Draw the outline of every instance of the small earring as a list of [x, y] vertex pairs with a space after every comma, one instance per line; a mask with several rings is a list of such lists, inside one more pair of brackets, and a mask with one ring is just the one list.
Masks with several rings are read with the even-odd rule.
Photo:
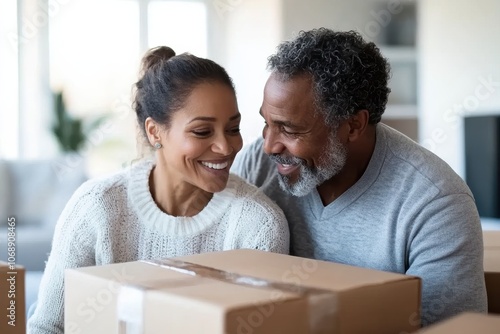
[[155, 142], [154, 144], [154, 148], [157, 149], [158, 149], [162, 148], [162, 144], [159, 142]]

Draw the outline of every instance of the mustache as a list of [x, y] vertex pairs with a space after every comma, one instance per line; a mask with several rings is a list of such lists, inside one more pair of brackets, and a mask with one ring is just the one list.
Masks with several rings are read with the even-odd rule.
[[301, 164], [299, 165], [304, 165], [306, 164], [305, 160], [299, 158], [294, 156], [286, 156], [278, 154], [270, 154], [269, 157], [273, 162], [281, 164], [294, 165]]

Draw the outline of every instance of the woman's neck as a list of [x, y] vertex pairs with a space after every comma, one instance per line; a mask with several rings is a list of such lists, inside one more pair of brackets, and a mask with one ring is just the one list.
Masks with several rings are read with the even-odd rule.
[[164, 212], [172, 216], [178, 217], [181, 216], [190, 217], [194, 216], [203, 210], [212, 198], [214, 194], [205, 191], [191, 184], [178, 180], [174, 177], [169, 177], [160, 164], [153, 168], [149, 178], [149, 186], [152, 197], [159, 208]]

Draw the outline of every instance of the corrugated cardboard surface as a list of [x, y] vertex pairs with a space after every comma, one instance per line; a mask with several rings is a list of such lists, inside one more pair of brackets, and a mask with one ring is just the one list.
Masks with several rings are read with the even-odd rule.
[[[194, 277], [142, 262], [132, 262], [98, 267], [81, 268], [66, 271], [65, 306], [65, 319], [66, 333], [119, 333], [117, 314], [117, 297], [121, 285], [127, 283], [139, 284], [151, 288], [144, 293], [144, 333], [203, 333], [304, 334], [309, 333], [309, 311], [308, 300], [303, 296], [294, 293], [237, 285], [206, 278]], [[236, 273], [284, 283], [292, 283], [331, 291], [336, 306], [323, 310], [332, 313], [327, 319], [328, 333], [391, 333], [410, 332], [419, 328], [420, 289], [420, 279], [413, 277], [294, 257], [252, 250], [232, 251], [202, 254], [179, 258], [185, 261]]]
[[493, 313], [500, 314], [500, 231], [483, 231], [484, 253], [484, 265], [486, 286], [488, 295], [488, 309], [489, 313]]
[[[272, 253], [258, 252], [247, 250], [236, 250], [229, 252], [221, 252], [214, 256], [210, 254], [202, 254], [183, 257], [179, 259], [194, 263], [201, 264], [223, 270], [237, 272], [241, 274], [257, 276], [266, 279], [287, 283], [292, 283], [334, 291], [338, 295], [339, 305], [338, 309], [339, 333], [398, 333], [404, 330], [416, 330], [419, 326], [420, 315], [419, 311], [420, 299], [420, 279], [415, 277], [363, 268]], [[262, 266], [266, 261], [269, 266]]]
[[500, 333], [500, 316], [496, 315], [489, 315], [474, 313], [463, 313], [450, 319], [428, 327], [424, 330], [419, 331], [418, 333], [433, 334], [469, 334], [473, 333], [484, 334], [496, 334]]
[[26, 332], [25, 305], [25, 269], [21, 266], [16, 266], [15, 269], [11, 269], [6, 262], [0, 261], [0, 333], [17, 334], [23, 334]]

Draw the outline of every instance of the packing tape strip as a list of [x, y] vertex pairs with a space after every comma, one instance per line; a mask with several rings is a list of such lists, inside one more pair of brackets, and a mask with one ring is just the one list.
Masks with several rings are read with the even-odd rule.
[[190, 279], [189, 280], [177, 278], [171, 278], [173, 279], [149, 280], [140, 282], [128, 283], [124, 283], [120, 288], [117, 301], [117, 314], [119, 325], [118, 334], [139, 334], [143, 333], [144, 305], [144, 297], [146, 292], [150, 290], [191, 286], [201, 283], [198, 280]]
[[[171, 259], [163, 259], [161, 260], [142, 260], [141, 262], [157, 266], [184, 274], [192, 276], [217, 280], [226, 283], [255, 288], [274, 289], [287, 293], [292, 293], [307, 299], [309, 306], [309, 320], [310, 334], [321, 334], [332, 333], [337, 328], [335, 314], [337, 310], [337, 298], [331, 291], [327, 290], [302, 286], [274, 281], [235, 273], [221, 270], [201, 265], [183, 261]], [[167, 281], [162, 284], [154, 284], [153, 286], [147, 282], [126, 285], [121, 288], [118, 298], [118, 319], [120, 322], [120, 329], [119, 334], [143, 334], [143, 314], [144, 294], [148, 290], [171, 286], [171, 282]]]
[[117, 304], [117, 309], [119, 325], [119, 334], [141, 334], [143, 331], [143, 320], [144, 298], [144, 287], [136, 285], [125, 285], [120, 288]]

